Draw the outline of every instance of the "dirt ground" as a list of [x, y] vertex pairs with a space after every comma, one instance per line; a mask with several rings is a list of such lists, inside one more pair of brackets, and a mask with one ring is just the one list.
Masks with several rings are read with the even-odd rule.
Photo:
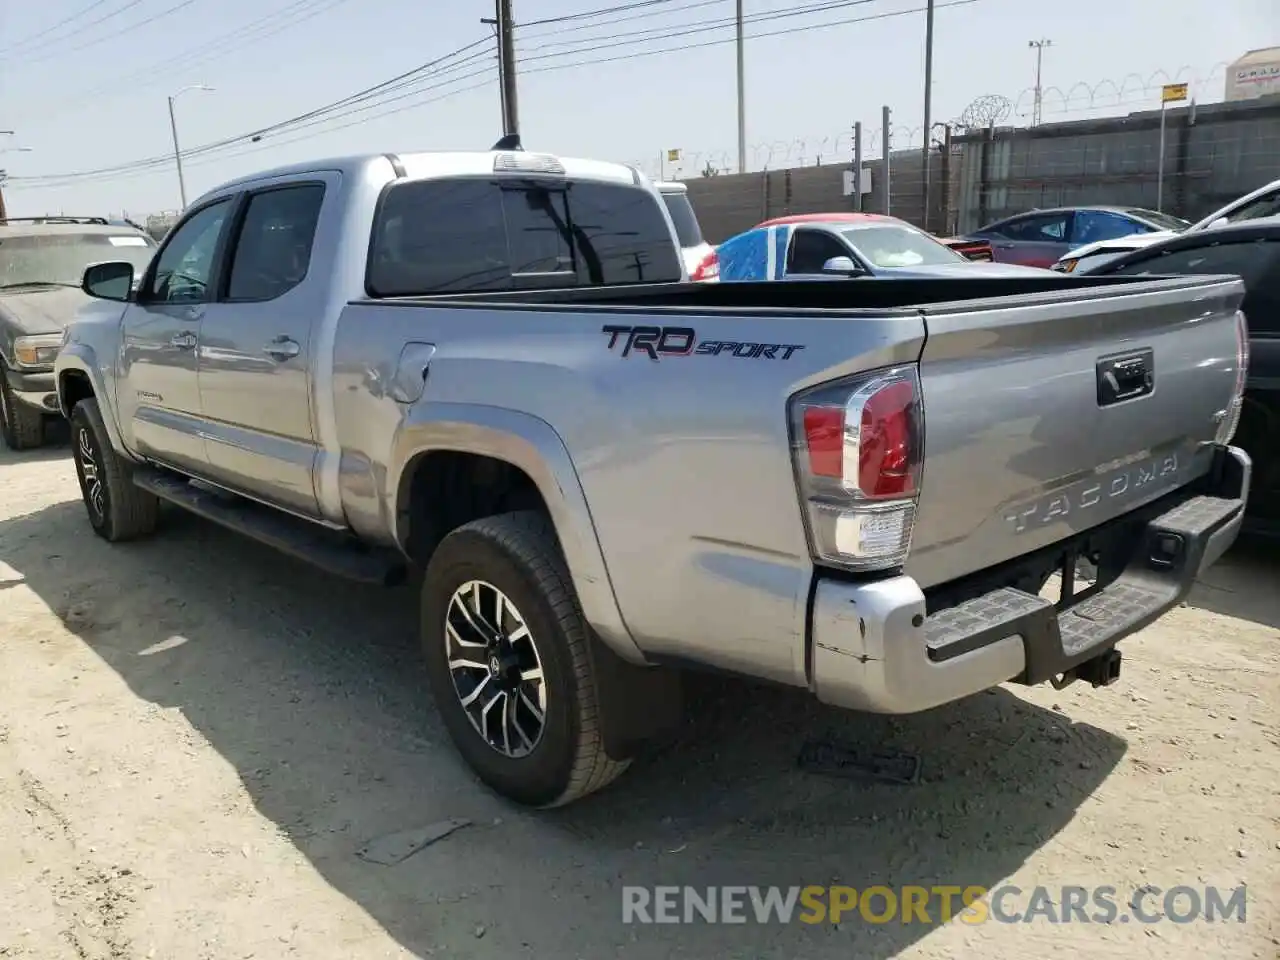
[[[453, 753], [428, 699], [416, 649], [413, 590], [380, 591], [342, 584], [193, 518], [172, 515], [154, 540], [113, 548], [90, 534], [65, 446], [30, 455], [0, 454], [0, 958], [18, 958], [521, 958], [951, 958], [1278, 958], [1280, 945], [1280, 564], [1266, 548], [1238, 549], [1199, 586], [1188, 604], [1126, 644], [1122, 681], [1108, 690], [1009, 687], [922, 715], [898, 720], [825, 711], [800, 693], [715, 679], [691, 678], [689, 720], [677, 743], [641, 760], [611, 789], [560, 812], [519, 811], [479, 786]], [[1145, 886], [1248, 886], [1246, 922], [909, 924], [623, 925], [622, 885], [962, 884], [1001, 885], [1109, 885], [1124, 893]], [[924, 780], [916, 785], [863, 784], [801, 772], [794, 759], [806, 735], [826, 733], [918, 753]], [[473, 823], [392, 867], [357, 857], [366, 841], [458, 816]]]

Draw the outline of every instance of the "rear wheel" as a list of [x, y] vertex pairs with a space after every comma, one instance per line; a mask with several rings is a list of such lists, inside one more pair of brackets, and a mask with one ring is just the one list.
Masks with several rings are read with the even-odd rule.
[[608, 784], [625, 770], [630, 761], [609, 759], [605, 749], [588, 631], [550, 523], [538, 513], [518, 512], [480, 519], [460, 527], [444, 539], [429, 562], [423, 587], [422, 632], [427, 671], [437, 707], [457, 749], [485, 783], [503, 795], [522, 804], [543, 807], [563, 805]]
[[151, 533], [157, 524], [159, 507], [158, 499], [132, 483], [130, 464], [118, 455], [112, 446], [96, 399], [80, 400], [72, 412], [71, 425], [73, 456], [85, 506], [93, 529], [106, 540], [116, 542], [139, 538]]
[[4, 368], [0, 364], [0, 434], [8, 448], [17, 451], [32, 449], [42, 446], [45, 442], [46, 420], [44, 413], [18, 400], [14, 394]]

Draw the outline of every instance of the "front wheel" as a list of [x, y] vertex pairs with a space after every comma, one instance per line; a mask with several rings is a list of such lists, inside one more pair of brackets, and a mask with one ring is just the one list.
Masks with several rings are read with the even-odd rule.
[[581, 612], [552, 527], [539, 513], [519, 512], [479, 519], [456, 529], [443, 540], [429, 562], [423, 586], [422, 633], [428, 678], [440, 713], [457, 750], [488, 786], [514, 801], [537, 807], [561, 806], [604, 786], [624, 772], [630, 761], [610, 759], [605, 750], [587, 625]]
[[71, 414], [71, 427], [74, 462], [83, 498], [91, 525], [98, 535], [111, 542], [135, 539], [151, 533], [157, 524], [159, 506], [157, 497], [133, 484], [129, 464], [117, 454], [112, 446], [96, 398], [79, 401]]
[[0, 435], [8, 448], [15, 451], [29, 450], [42, 446], [46, 439], [46, 418], [43, 412], [17, 399], [9, 383], [4, 366], [0, 363]]

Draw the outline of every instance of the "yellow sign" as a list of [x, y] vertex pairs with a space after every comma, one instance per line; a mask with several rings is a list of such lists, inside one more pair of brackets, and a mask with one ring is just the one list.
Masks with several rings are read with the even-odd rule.
[[667, 161], [673, 163], [681, 160], [681, 149], [669, 149], [667, 152]]
[[1180, 102], [1188, 99], [1189, 83], [1175, 83], [1162, 86], [1162, 103]]

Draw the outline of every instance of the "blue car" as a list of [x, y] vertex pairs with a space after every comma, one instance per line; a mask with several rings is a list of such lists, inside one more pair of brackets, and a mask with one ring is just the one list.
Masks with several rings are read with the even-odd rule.
[[894, 217], [860, 214], [832, 214], [829, 219], [806, 216], [769, 221], [723, 242], [717, 249], [720, 282], [873, 278], [939, 278], [1044, 275], [1050, 271], [1030, 267], [971, 261], [910, 224]]

